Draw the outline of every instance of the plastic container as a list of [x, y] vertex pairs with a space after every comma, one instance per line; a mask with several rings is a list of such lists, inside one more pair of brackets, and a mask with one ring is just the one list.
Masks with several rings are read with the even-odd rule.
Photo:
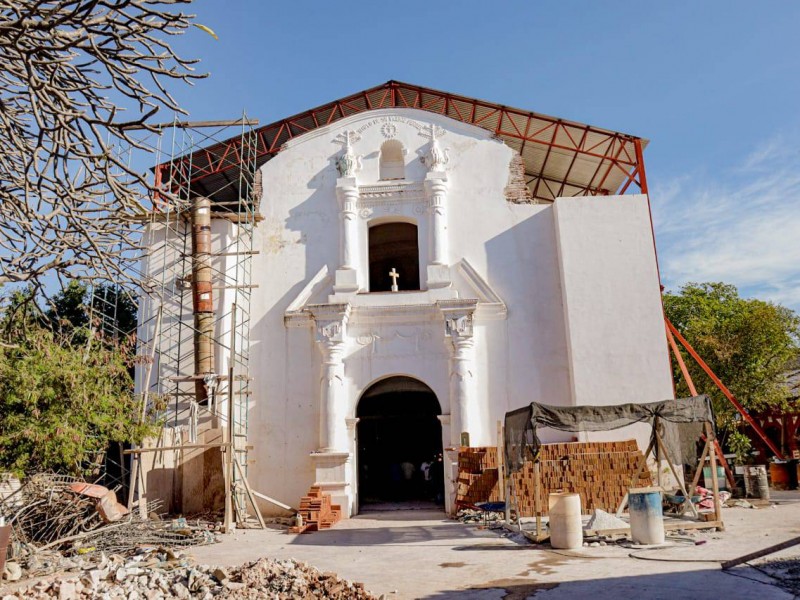
[[573, 549], [582, 547], [583, 539], [583, 533], [581, 515], [581, 504], [580, 495], [576, 493], [550, 493], [549, 498], [549, 517], [550, 543], [553, 548], [564, 549]]
[[652, 545], [664, 544], [665, 538], [662, 503], [662, 493], [660, 488], [630, 488], [629, 493], [629, 510], [632, 541], [637, 544]]
[[[717, 465], [717, 471], [718, 485], [719, 489], [729, 491], [729, 486], [725, 470], [723, 466]], [[703, 477], [705, 486], [708, 490], [712, 488], [712, 480], [713, 482], [711, 467], [709, 466], [703, 466]]]
[[745, 467], [745, 476], [744, 476], [746, 496], [750, 498], [755, 498], [769, 500], [770, 496], [766, 466], [764, 465], [749, 465]]
[[791, 489], [791, 485], [789, 464], [785, 462], [774, 462], [769, 465], [769, 472], [771, 484], [771, 487], [776, 490], [786, 490]]

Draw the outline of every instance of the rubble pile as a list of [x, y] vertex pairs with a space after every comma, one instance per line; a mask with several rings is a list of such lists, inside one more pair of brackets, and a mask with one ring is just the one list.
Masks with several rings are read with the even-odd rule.
[[504, 512], [494, 511], [485, 511], [468, 508], [460, 508], [457, 513], [456, 519], [464, 523], [496, 522], [503, 521], [505, 517]]
[[150, 517], [144, 518], [118, 503], [114, 490], [81, 481], [71, 477], [51, 474], [37, 474], [26, 479], [25, 483], [13, 492], [0, 499], [0, 513], [11, 528], [11, 537], [4, 577], [10, 581], [39, 576], [70, 569], [80, 569], [84, 562], [94, 560], [93, 556], [103, 552], [127, 556], [137, 553], [143, 548], [178, 547], [211, 543], [216, 541], [212, 525], [199, 523], [191, 525], [184, 519], [161, 521], [157, 514], [158, 506], [152, 502]]
[[162, 549], [152, 552], [141, 553], [127, 560], [118, 556], [102, 557], [92, 566], [86, 565], [75, 573], [66, 575], [57, 581], [43, 581], [0, 596], [0, 600], [41, 600], [55, 598], [62, 600], [82, 600], [92, 598], [139, 600], [184, 599], [193, 598], [226, 600], [230, 599], [267, 598], [278, 600], [305, 598], [340, 600], [375, 600], [375, 596], [364, 590], [363, 584], [346, 581], [331, 573], [324, 573], [306, 564], [290, 560], [276, 560], [264, 559], [229, 569], [195, 565], [181, 554], [171, 554]]

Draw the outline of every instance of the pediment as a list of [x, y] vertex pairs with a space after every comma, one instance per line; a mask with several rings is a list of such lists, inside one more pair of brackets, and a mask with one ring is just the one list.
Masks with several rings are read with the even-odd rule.
[[[507, 315], [507, 308], [505, 302], [488, 282], [465, 258], [451, 268], [452, 286], [447, 290], [425, 290], [417, 292], [351, 294], [349, 301], [353, 308], [354, 316], [360, 313], [369, 318], [405, 315], [439, 313], [438, 302], [443, 299], [442, 292], [446, 292], [449, 298], [477, 301], [476, 316], [477, 320], [505, 319]], [[331, 302], [334, 297], [338, 303], [343, 300], [333, 294], [334, 280], [325, 264], [306, 284], [288, 306], [284, 315], [285, 325], [301, 325], [310, 321], [312, 317], [307, 307]]]

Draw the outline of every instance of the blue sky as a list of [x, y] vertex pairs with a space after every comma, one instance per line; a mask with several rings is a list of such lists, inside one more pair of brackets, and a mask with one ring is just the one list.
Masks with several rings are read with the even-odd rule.
[[656, 2], [486, 1], [325, 2], [203, 1], [193, 6], [199, 21], [217, 32], [219, 41], [195, 29], [174, 44], [184, 55], [202, 58], [201, 68], [211, 77], [176, 95], [194, 119], [236, 118], [244, 109], [265, 124], [392, 78], [644, 136], [652, 141], [645, 154], [663, 280], [671, 290], [687, 281], [723, 281], [736, 284], [744, 295], [773, 300], [800, 310], [800, 131], [800, 2], [684, 1]]

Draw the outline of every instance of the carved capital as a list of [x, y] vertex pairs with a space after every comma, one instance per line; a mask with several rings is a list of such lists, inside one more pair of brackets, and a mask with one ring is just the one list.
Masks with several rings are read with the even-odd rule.
[[467, 314], [451, 315], [445, 318], [445, 335], [448, 337], [460, 337], [458, 338], [472, 337], [473, 333], [473, 313], [465, 313]]
[[453, 300], [442, 300], [437, 303], [443, 314], [445, 326], [445, 336], [452, 339], [454, 343], [461, 342], [461, 340], [471, 340], [474, 332], [474, 314], [477, 307], [477, 299], [455, 299]]
[[335, 353], [343, 351], [343, 346], [346, 340], [346, 330], [351, 308], [349, 303], [343, 304], [327, 304], [309, 305], [309, 309], [315, 322], [316, 341], [325, 347], [323, 351]]

